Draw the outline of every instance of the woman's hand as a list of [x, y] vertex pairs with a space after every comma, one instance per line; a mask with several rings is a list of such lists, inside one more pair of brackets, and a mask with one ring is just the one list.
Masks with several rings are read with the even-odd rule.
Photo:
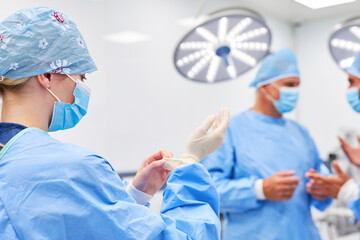
[[[187, 143], [183, 154], [181, 159], [187, 159], [193, 162], [199, 162], [208, 155], [215, 151], [222, 145], [226, 130], [229, 123], [229, 110], [223, 107], [217, 115], [210, 115], [191, 135]], [[211, 127], [212, 131], [208, 132]]]
[[132, 181], [133, 186], [138, 190], [152, 196], [161, 188], [166, 181], [170, 172], [170, 171], [163, 168], [165, 162], [164, 158], [172, 158], [173, 154], [164, 150], [159, 150], [159, 151], [147, 157], [142, 163], [136, 175]]

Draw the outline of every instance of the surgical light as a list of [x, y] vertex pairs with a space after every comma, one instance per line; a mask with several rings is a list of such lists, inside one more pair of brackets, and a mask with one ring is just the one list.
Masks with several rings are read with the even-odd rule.
[[178, 72], [184, 77], [194, 81], [205, 83], [211, 83], [234, 79], [251, 69], [263, 58], [268, 55], [271, 44], [271, 33], [263, 18], [256, 13], [246, 9], [232, 8], [230, 9], [223, 9], [208, 15], [206, 20], [194, 27], [181, 39], [176, 48], [174, 55], [174, 64]]
[[337, 64], [341, 69], [345, 70], [351, 66], [354, 61], [357, 54], [360, 53], [360, 17], [356, 17], [348, 20], [335, 26], [334, 30], [329, 39], [329, 49], [331, 54], [333, 58]]

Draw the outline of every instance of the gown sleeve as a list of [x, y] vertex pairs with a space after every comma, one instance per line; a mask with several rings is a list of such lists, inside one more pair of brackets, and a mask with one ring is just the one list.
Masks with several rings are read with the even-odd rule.
[[258, 200], [255, 193], [254, 184], [258, 178], [257, 176], [246, 173], [240, 178], [233, 178], [233, 170], [236, 160], [232, 141], [231, 140], [231, 132], [228, 128], [223, 144], [217, 151], [207, 157], [201, 162], [208, 170], [214, 181], [220, 196], [220, 207], [222, 212], [242, 213], [243, 212], [261, 207], [264, 201]]
[[[311, 149], [310, 150], [314, 160], [314, 170], [316, 170], [319, 174], [323, 175], [328, 176], [330, 175], [330, 171], [328, 169], [324, 164], [320, 156], [316, 146], [312, 138], [310, 136], [309, 138], [309, 145]], [[316, 208], [321, 211], [325, 210], [326, 208], [330, 206], [332, 202], [332, 198], [327, 198], [323, 200], [319, 200], [311, 196], [311, 204]]]
[[120, 178], [108, 162], [99, 156], [89, 155], [83, 159], [82, 163], [72, 163], [60, 164], [56, 166], [40, 166], [50, 170], [40, 175], [40, 169], [29, 169], [29, 171], [38, 173], [25, 187], [25, 193], [16, 195], [16, 190], [10, 186], [6, 191], [12, 191], [12, 203], [8, 208], [12, 210], [13, 222], [20, 239], [137, 239], [169, 239], [173, 240], [192, 239], [220, 239], [219, 202], [219, 197], [209, 174], [201, 164], [193, 164], [177, 169], [170, 174], [165, 191], [161, 214], [156, 214], [146, 207], [138, 204], [133, 199], [126, 191], [126, 185]]
[[1, 199], [0, 201], [0, 239], [18, 239], [18, 237], [13, 226], [9, 217], [2, 201]]

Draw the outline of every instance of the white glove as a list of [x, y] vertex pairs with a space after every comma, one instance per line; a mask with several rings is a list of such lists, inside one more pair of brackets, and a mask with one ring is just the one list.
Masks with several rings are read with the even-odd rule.
[[171, 171], [172, 171], [177, 168], [181, 166], [194, 163], [193, 161], [186, 159], [167, 158], [163, 158], [167, 161], [166, 162], [163, 167], [168, 170]]
[[[200, 162], [204, 158], [216, 150], [222, 145], [223, 141], [229, 121], [229, 112], [227, 108], [221, 108], [218, 115], [210, 115], [191, 135], [187, 143], [183, 154], [180, 159], [166, 159], [167, 163], [163, 166], [169, 170], [173, 170], [178, 167], [185, 164], [196, 163]], [[211, 127], [212, 131], [208, 132]]]

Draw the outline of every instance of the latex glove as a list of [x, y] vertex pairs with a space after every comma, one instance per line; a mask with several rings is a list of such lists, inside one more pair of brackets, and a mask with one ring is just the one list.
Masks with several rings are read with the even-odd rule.
[[[360, 146], [359, 147], [353, 147], [340, 137], [338, 137], [339, 140], [342, 148], [345, 153], [350, 161], [355, 165], [359, 167], [360, 167]], [[360, 145], [360, 136], [357, 136], [357, 138], [359, 145]]]
[[296, 173], [296, 171], [281, 171], [283, 172], [278, 172], [268, 178], [264, 179], [263, 182], [263, 191], [266, 199], [272, 201], [283, 201], [291, 199], [298, 185], [299, 185], [300, 179], [299, 177], [293, 177]]
[[170, 171], [172, 171], [177, 168], [181, 166], [194, 163], [194, 161], [187, 159], [182, 159], [170, 158], [166, 158], [166, 163], [164, 164], [164, 168]]
[[[221, 108], [218, 115], [210, 115], [191, 135], [187, 143], [182, 156], [181, 159], [184, 159], [195, 162], [199, 162], [208, 155], [215, 151], [222, 145], [223, 141], [229, 122], [229, 112], [227, 108]], [[212, 131], [208, 132], [211, 127]]]
[[342, 170], [335, 160], [332, 164], [335, 171], [336, 169], [337, 174], [332, 176], [325, 176], [321, 175], [312, 169], [304, 175], [312, 180], [306, 184], [307, 192], [317, 199], [322, 200], [329, 197], [333, 198], [337, 198], [340, 190], [343, 185], [350, 179], [349, 175]]
[[[206, 120], [192, 133], [186, 145], [184, 152], [180, 159], [167, 159], [166, 158], [167, 162], [164, 167], [169, 170], [173, 170], [178, 167], [185, 164], [196, 163], [200, 162], [204, 158], [216, 150], [222, 145], [223, 141], [229, 121], [229, 112], [227, 108], [221, 108], [218, 115], [209, 115]], [[210, 128], [213, 130], [209, 132]]]
[[152, 196], [161, 188], [166, 181], [170, 171], [164, 169], [164, 165], [167, 161], [163, 158], [170, 158], [173, 156], [171, 152], [167, 152], [166, 150], [159, 150], [159, 151], [147, 157], [142, 163], [136, 175], [132, 181], [133, 186], [138, 190]]

